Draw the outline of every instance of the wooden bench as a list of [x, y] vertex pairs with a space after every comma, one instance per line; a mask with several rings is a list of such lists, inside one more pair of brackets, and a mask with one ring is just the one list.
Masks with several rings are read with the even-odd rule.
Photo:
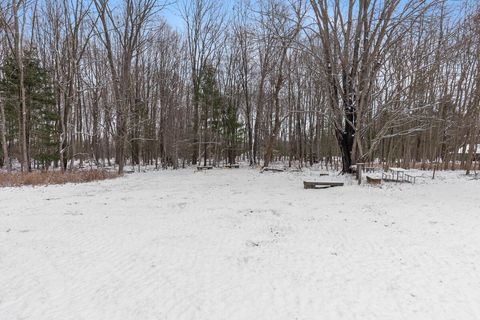
[[365, 164], [363, 163], [358, 163], [354, 165], [349, 166], [352, 171], [352, 173], [356, 173], [357, 171], [357, 170], [361, 169], [362, 171], [367, 173], [374, 172], [378, 169], [377, 168], [372, 166], [365, 166]]
[[402, 180], [398, 179], [395, 175], [386, 173], [382, 173], [382, 180], [386, 182], [396, 182], [401, 183], [403, 182], [403, 178]]
[[416, 177], [411, 175], [407, 174], [405, 169], [399, 168], [389, 168], [388, 172], [386, 173], [382, 173], [382, 180], [386, 181], [387, 182], [410, 183], [414, 184], [416, 181]]
[[267, 171], [272, 172], [284, 172], [285, 170], [286, 169], [272, 168], [266, 167], [262, 169], [261, 172]]
[[416, 180], [416, 177], [408, 174], [405, 174], [404, 177], [404, 181], [410, 183], [414, 184]]
[[227, 164], [223, 167], [228, 168], [239, 168], [239, 164]]
[[209, 170], [213, 169], [213, 166], [197, 166], [197, 170], [200, 171], [205, 170]]
[[309, 182], [305, 181], [303, 182], [304, 186], [304, 189], [322, 189], [334, 187], [342, 186], [345, 184], [341, 182]]
[[382, 179], [380, 178], [375, 178], [368, 176], [366, 176], [367, 180], [367, 183], [373, 185], [380, 185], [382, 181]]

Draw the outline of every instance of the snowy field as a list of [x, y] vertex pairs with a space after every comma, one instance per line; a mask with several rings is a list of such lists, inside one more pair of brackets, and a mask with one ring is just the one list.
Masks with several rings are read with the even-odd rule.
[[[190, 169], [181, 170], [132, 174], [120, 179], [76, 185], [0, 189], [0, 319], [64, 320], [73, 319], [97, 320], [159, 319], [227, 320], [360, 319], [480, 319], [480, 180], [472, 180], [459, 173], [437, 173], [437, 180], [419, 179], [416, 185], [358, 186], [347, 180], [347, 186], [322, 190], [303, 190], [302, 180], [321, 180], [317, 172], [289, 173], [262, 173], [249, 169], [218, 169], [197, 173]], [[324, 179], [345, 179], [333, 175]]]

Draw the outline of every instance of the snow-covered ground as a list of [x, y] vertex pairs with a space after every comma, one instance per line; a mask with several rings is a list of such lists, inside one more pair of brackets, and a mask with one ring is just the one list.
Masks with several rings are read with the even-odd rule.
[[[190, 169], [132, 174], [120, 179], [76, 185], [0, 189], [0, 319], [74, 320], [225, 319], [289, 319], [480, 319], [480, 180], [471, 180], [460, 173], [437, 173], [437, 180], [421, 179], [414, 185], [358, 186], [347, 180], [347, 186], [322, 190], [304, 190], [301, 181], [319, 179], [318, 172], [288, 173], [262, 173], [251, 169], [213, 170], [197, 173]], [[324, 179], [344, 179], [333, 175]]]

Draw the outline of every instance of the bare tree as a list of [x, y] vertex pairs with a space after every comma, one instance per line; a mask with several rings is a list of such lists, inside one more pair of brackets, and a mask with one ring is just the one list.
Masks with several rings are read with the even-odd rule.
[[220, 40], [223, 31], [224, 23], [221, 2], [213, 0], [184, 0], [181, 5], [180, 12], [185, 23], [187, 47], [189, 55], [191, 71], [193, 114], [193, 138], [192, 163], [196, 164], [200, 153], [201, 143], [199, 125], [200, 115], [199, 111], [200, 101], [200, 82], [206, 67], [214, 61], [218, 48], [221, 44]]
[[[3, 164], [7, 169], [9, 173], [11, 170], [11, 165], [9, 157], [7, 141], [6, 136], [6, 122], [5, 111], [4, 98], [0, 90], [0, 135], [2, 147], [3, 160]], [[6, 45], [5, 41], [3, 24], [3, 20], [0, 19], [0, 37], [4, 40], [0, 40], [0, 62], [3, 62], [3, 58], [5, 57]]]
[[399, 31], [404, 24], [410, 24], [425, 12], [434, 2], [429, 3], [414, 1], [398, 1], [378, 2], [349, 0], [346, 10], [339, 0], [332, 2], [325, 0], [316, 1], [310, 0], [311, 6], [314, 12], [318, 35], [321, 41], [320, 54], [323, 76], [327, 84], [329, 104], [335, 114], [334, 118], [335, 132], [342, 154], [343, 164], [343, 172], [351, 172], [350, 166], [363, 156], [361, 141], [361, 133], [363, 129], [363, 114], [370, 103], [374, 80], [376, 78], [383, 61], [394, 43], [400, 39], [402, 35]]
[[[125, 162], [126, 149], [128, 142], [128, 125], [132, 105], [134, 98], [132, 91], [131, 72], [134, 55], [141, 51], [142, 46], [145, 42], [144, 32], [148, 25], [155, 11], [156, 5], [156, 1], [152, 0], [124, 0], [123, 14], [119, 24], [114, 15], [106, 0], [94, 0], [99, 15], [102, 27], [101, 38], [107, 52], [107, 59], [110, 69], [112, 80], [112, 86], [114, 94], [116, 106], [116, 159], [119, 173], [123, 173]], [[116, 63], [115, 58], [116, 54], [114, 45], [119, 45], [119, 63]], [[112, 42], [116, 39], [116, 43]]]
[[267, 144], [264, 159], [264, 166], [267, 167], [272, 159], [274, 145], [280, 130], [282, 119], [281, 115], [280, 96], [280, 92], [285, 80], [284, 70], [288, 52], [301, 29], [301, 25], [304, 14], [305, 13], [302, 0], [295, 4], [293, 13], [289, 13], [286, 5], [276, 1], [268, 1], [269, 9], [266, 13], [268, 19], [265, 23], [264, 28], [267, 29], [271, 28], [276, 41], [278, 41], [277, 48], [278, 59], [275, 65], [275, 73], [273, 83], [273, 87], [272, 98], [274, 106], [274, 121], [272, 129], [267, 140]]

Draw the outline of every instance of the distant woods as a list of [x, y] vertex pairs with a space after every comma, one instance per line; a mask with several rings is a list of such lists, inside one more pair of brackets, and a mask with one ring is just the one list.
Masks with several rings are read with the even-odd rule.
[[[217, 0], [180, 0], [175, 3], [150, 0], [41, 0], [0, 0], [0, 166], [7, 170], [18, 168], [23, 171], [56, 169], [64, 171], [83, 165], [116, 166], [121, 174], [126, 165], [150, 165], [176, 168], [188, 165], [215, 165], [245, 161], [252, 165], [266, 166], [278, 160], [297, 166], [308, 166], [320, 161], [326, 163], [341, 159], [340, 170], [347, 173], [356, 162], [378, 162], [390, 165], [472, 170], [478, 162], [480, 135], [480, 9], [476, 1], [419, 0], [394, 1], [316, 0], [238, 0], [227, 6]], [[182, 25], [170, 26], [164, 17], [174, 12]]]

